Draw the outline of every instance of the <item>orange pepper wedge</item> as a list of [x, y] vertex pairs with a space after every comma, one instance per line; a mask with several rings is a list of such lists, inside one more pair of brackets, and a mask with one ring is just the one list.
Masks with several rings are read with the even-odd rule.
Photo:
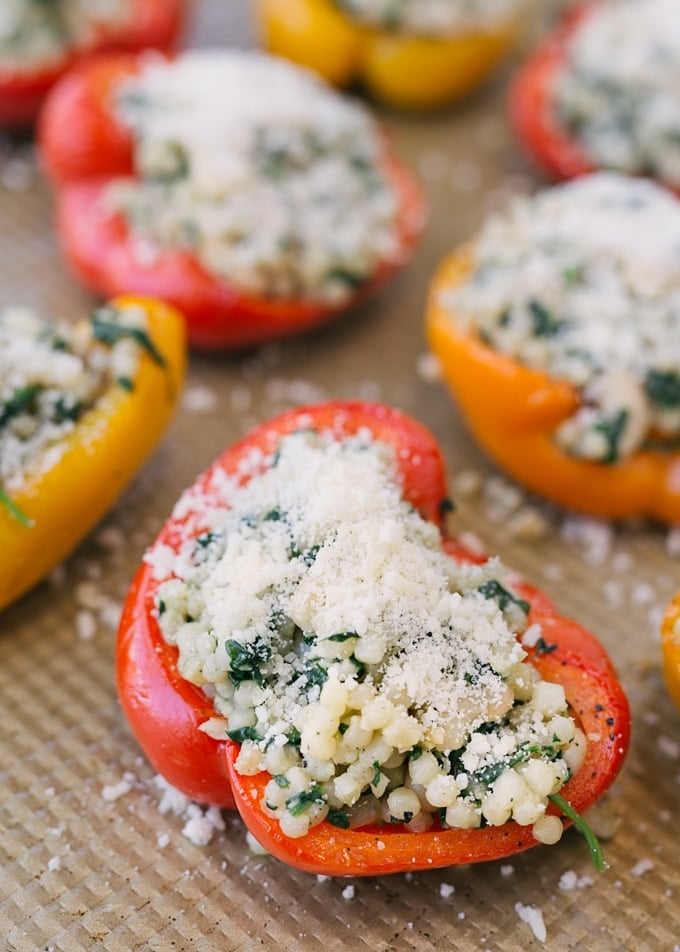
[[641, 450], [610, 465], [571, 457], [559, 447], [552, 436], [556, 427], [574, 413], [581, 402], [577, 390], [567, 383], [535, 370], [486, 345], [473, 331], [462, 326], [447, 309], [442, 299], [446, 291], [462, 283], [472, 271], [472, 250], [463, 247], [446, 258], [435, 277], [430, 294], [426, 320], [429, 343], [440, 362], [444, 379], [459, 405], [468, 426], [486, 452], [515, 479], [562, 506], [596, 516], [611, 518], [645, 515], [670, 523], [680, 521], [680, 451]]
[[668, 690], [676, 705], [680, 708], [680, 593], [672, 601], [667, 609], [662, 622], [661, 631], [663, 670]]
[[438, 107], [462, 98], [483, 81], [512, 46], [518, 34], [518, 24], [515, 18], [487, 31], [470, 31], [448, 36], [424, 37], [364, 25], [343, 12], [329, 0], [258, 0], [257, 8], [260, 31], [264, 46], [271, 52], [313, 69], [334, 85], [345, 86], [356, 80], [363, 82], [372, 95], [383, 102], [402, 108], [419, 110]]
[[164, 362], [163, 367], [141, 349], [131, 391], [112, 381], [93, 407], [84, 414], [63, 440], [63, 451], [55, 463], [43, 471], [28, 474], [20, 490], [11, 494], [12, 502], [26, 519], [19, 521], [6, 507], [0, 506], [0, 610], [32, 587], [68, 554], [106, 512], [155, 446], [167, 424], [180, 393], [185, 361], [185, 336], [183, 319], [178, 312], [159, 301], [134, 297], [119, 297], [110, 303], [116, 307], [138, 306], [145, 310], [148, 336]]

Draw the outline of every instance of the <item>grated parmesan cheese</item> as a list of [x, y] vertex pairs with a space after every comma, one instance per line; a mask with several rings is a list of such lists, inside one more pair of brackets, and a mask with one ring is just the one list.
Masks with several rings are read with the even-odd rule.
[[216, 715], [205, 727], [210, 736], [228, 736], [242, 744], [236, 767], [242, 774], [271, 773], [261, 808], [279, 821], [285, 834], [295, 838], [326, 818], [340, 826], [362, 826], [377, 820], [403, 822], [408, 830], [422, 831], [441, 818], [450, 826], [501, 825], [511, 817], [552, 843], [562, 831], [542, 824], [548, 796], [561, 786], [576, 766], [584, 746], [583, 736], [569, 716], [562, 686], [541, 681], [516, 636], [526, 627], [527, 604], [516, 597], [497, 559], [480, 566], [456, 562], [443, 551], [439, 531], [403, 499], [393, 451], [364, 432], [340, 441], [330, 433], [303, 430], [283, 438], [272, 458], [256, 452], [234, 477], [223, 477], [217, 504], [208, 507], [190, 491], [174, 510], [187, 517], [185, 538], [176, 550], [160, 545], [146, 555], [158, 580], [157, 615], [164, 638], [178, 647], [178, 672], [211, 697]]

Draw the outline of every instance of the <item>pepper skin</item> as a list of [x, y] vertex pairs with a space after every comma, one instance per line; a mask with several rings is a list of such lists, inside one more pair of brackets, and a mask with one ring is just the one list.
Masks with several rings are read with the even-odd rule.
[[325, 322], [372, 296], [410, 257], [425, 222], [425, 202], [420, 186], [385, 146], [382, 168], [399, 199], [398, 234], [400, 254], [379, 264], [374, 274], [348, 298], [336, 304], [299, 299], [269, 298], [246, 293], [206, 270], [189, 250], [163, 249], [151, 263], [140, 261], [123, 216], [109, 214], [100, 199], [110, 179], [132, 175], [132, 142], [127, 131], [117, 122], [109, 105], [116, 86], [139, 68], [138, 58], [117, 56], [101, 59], [65, 78], [50, 97], [42, 117], [40, 138], [43, 162], [57, 189], [57, 227], [65, 257], [78, 279], [96, 293], [106, 297], [127, 290], [162, 298], [175, 305], [186, 316], [190, 343], [198, 348], [224, 350], [241, 349], [299, 332]]
[[37, 583], [70, 552], [107, 511], [152, 450], [167, 424], [180, 392], [184, 372], [185, 338], [182, 318], [175, 310], [160, 302], [132, 297], [122, 297], [110, 302], [113, 307], [140, 306], [145, 310], [149, 336], [166, 362], [163, 368], [140, 349], [139, 366], [130, 392], [113, 381], [94, 407], [84, 414], [64, 441], [64, 452], [53, 466], [41, 474], [27, 478], [21, 490], [12, 494], [12, 500], [31, 523], [25, 526], [0, 505], [0, 550], [3, 554], [0, 570], [0, 610]]
[[25, 68], [16, 70], [0, 64], [0, 127], [11, 128], [27, 127], [33, 124], [50, 89], [67, 71], [92, 54], [116, 50], [132, 52], [151, 48], [168, 51], [175, 46], [184, 24], [186, 0], [133, 0], [130, 22], [124, 28], [113, 31], [102, 30], [96, 42], [86, 49], [67, 52], [61, 60], [52, 63], [47, 67], [38, 65], [32, 71]]
[[668, 689], [676, 705], [680, 708], [680, 594], [669, 605], [664, 617], [661, 630], [663, 666], [664, 673]]
[[500, 25], [492, 31], [468, 33], [447, 37], [420, 37], [362, 25], [340, 10], [329, 0], [258, 0], [259, 23], [264, 46], [271, 52], [313, 69], [334, 85], [345, 86], [359, 79], [375, 98], [396, 107], [416, 110], [440, 107], [464, 97], [484, 80], [513, 45], [518, 32], [518, 24], [514, 21]]
[[596, 5], [588, 4], [571, 11], [552, 35], [542, 42], [519, 71], [511, 87], [509, 101], [510, 117], [518, 138], [532, 159], [552, 177], [559, 180], [571, 179], [596, 171], [596, 167], [573, 136], [560, 124], [552, 104], [552, 90], [555, 78], [566, 62], [568, 42]]
[[469, 427], [487, 453], [515, 478], [532, 490], [566, 507], [593, 515], [612, 518], [646, 515], [669, 523], [680, 522], [680, 453], [676, 451], [641, 450], [612, 464], [599, 463], [570, 457], [553, 440], [554, 429], [576, 411], [580, 402], [579, 394], [570, 384], [551, 378], [543, 372], [522, 365], [510, 357], [484, 344], [479, 337], [459, 326], [441, 303], [442, 292], [463, 282], [472, 268], [470, 252], [464, 249], [452, 253], [443, 263], [433, 283], [428, 307], [427, 324], [429, 343], [440, 362], [445, 381], [458, 403]]
[[[351, 830], [342, 830], [324, 821], [301, 838], [291, 839], [282, 834], [278, 823], [265, 815], [258, 806], [270, 775], [240, 776], [233, 767], [240, 745], [228, 740], [211, 740], [196, 727], [211, 716], [210, 704], [200, 690], [181, 679], [176, 669], [177, 650], [164, 642], [156, 621], [155, 592], [159, 584], [149, 563], [142, 564], [127, 598], [118, 637], [117, 656], [118, 689], [124, 712], [152, 764], [181, 791], [205, 802], [237, 807], [250, 831], [273, 855], [302, 870], [328, 875], [373, 875], [480, 861], [506, 856], [536, 844], [529, 827], [519, 827], [513, 822], [500, 827], [407, 833], [400, 824]], [[447, 552], [458, 558], [480, 561], [444, 534], [442, 503], [446, 495], [446, 476], [440, 450], [430, 433], [404, 414], [380, 405], [355, 402], [334, 402], [292, 410], [262, 425], [225, 452], [189, 491], [181, 517], [171, 517], [155, 543], [175, 548], [204, 531], [202, 508], [219, 500], [225, 474], [243, 473], [240, 465], [257, 451], [268, 457], [284, 435], [303, 428], [329, 429], [341, 439], [364, 428], [396, 449], [405, 498], [441, 530]], [[524, 585], [520, 594], [531, 602], [530, 622], [540, 622], [549, 651], [528, 651], [541, 675], [564, 685], [569, 702], [584, 731], [592, 736], [583, 765], [561, 792], [577, 810], [586, 809], [609, 787], [621, 765], [628, 745], [630, 722], [627, 702], [607, 655], [591, 634], [556, 614], [548, 597]]]

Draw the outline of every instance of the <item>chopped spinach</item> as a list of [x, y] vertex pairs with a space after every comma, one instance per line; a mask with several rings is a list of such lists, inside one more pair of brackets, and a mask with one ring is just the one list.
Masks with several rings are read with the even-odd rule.
[[10, 397], [0, 404], [0, 428], [6, 426], [11, 420], [24, 413], [32, 411], [34, 409], [36, 397], [43, 391], [44, 387], [40, 384], [30, 384], [14, 390]]
[[231, 683], [236, 685], [244, 681], [252, 680], [262, 687], [264, 680], [261, 669], [269, 660], [271, 656], [271, 647], [258, 640], [248, 644], [244, 645], [234, 640], [227, 640], [226, 646], [230, 664], [230, 668], [228, 676]]
[[529, 301], [528, 306], [532, 322], [532, 329], [535, 336], [542, 337], [554, 336], [560, 332], [565, 322], [559, 319], [544, 305], [539, 300], [533, 299]]
[[146, 331], [142, 328], [122, 324], [118, 322], [119, 311], [114, 308], [106, 306], [95, 310], [91, 316], [91, 328], [93, 337], [102, 343], [111, 346], [123, 339], [132, 339], [146, 352], [156, 364], [162, 367], [166, 367], [166, 361]]
[[496, 600], [501, 611], [506, 611], [509, 606], [514, 605], [527, 614], [531, 611], [529, 602], [514, 595], [495, 579], [491, 579], [479, 586], [477, 590], [485, 597]]
[[593, 428], [596, 432], [600, 433], [605, 437], [607, 448], [607, 452], [601, 461], [605, 463], [615, 463], [619, 458], [619, 443], [625, 429], [629, 417], [629, 413], [627, 409], [622, 409], [610, 417], [604, 417], [595, 424]]
[[323, 804], [325, 800], [321, 786], [316, 784], [307, 791], [303, 791], [293, 795], [286, 800], [286, 807], [291, 815], [296, 817], [302, 814], [314, 803]]
[[663, 371], [652, 369], [647, 373], [644, 385], [646, 393], [653, 402], [664, 408], [673, 409], [680, 408], [680, 373], [673, 371]]
[[330, 809], [327, 814], [326, 819], [332, 825], [342, 829], [348, 829], [350, 825], [350, 821], [349, 814], [344, 811], [334, 809]]
[[233, 742], [242, 743], [247, 740], [256, 741], [262, 740], [262, 737], [254, 726], [247, 726], [226, 731], [227, 735]]

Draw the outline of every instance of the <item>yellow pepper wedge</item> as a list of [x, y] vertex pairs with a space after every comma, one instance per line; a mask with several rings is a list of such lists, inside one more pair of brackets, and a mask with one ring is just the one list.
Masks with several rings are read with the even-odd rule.
[[675, 703], [680, 709], [680, 594], [678, 594], [669, 605], [664, 616], [661, 629], [663, 669], [666, 682], [669, 692]]
[[443, 37], [426, 37], [393, 32], [360, 24], [339, 10], [331, 0], [257, 0], [259, 26], [264, 46], [271, 52], [314, 70], [335, 86], [345, 86], [359, 79], [377, 99], [394, 106], [413, 110], [435, 108], [459, 100], [485, 79], [515, 42], [520, 28], [517, 20], [505, 22], [493, 30], [464, 33]]
[[465, 248], [452, 253], [441, 266], [432, 285], [427, 314], [427, 330], [430, 347], [439, 359], [444, 379], [458, 403], [470, 428], [486, 452], [517, 480], [560, 505], [592, 515], [611, 518], [645, 515], [670, 523], [680, 522], [680, 451], [642, 450], [609, 465], [568, 456], [557, 444], [552, 436], [557, 426], [573, 414], [581, 403], [578, 391], [570, 385], [524, 365], [485, 344], [475, 333], [461, 326], [442, 303], [443, 292], [464, 282], [472, 270], [471, 249]]
[[36, 584], [63, 559], [101, 518], [152, 450], [166, 426], [179, 397], [185, 366], [185, 335], [183, 318], [176, 310], [156, 300], [134, 297], [119, 297], [109, 303], [116, 308], [143, 307], [147, 324], [146, 333], [163, 359], [163, 367], [141, 348], [136, 373], [130, 390], [112, 382], [93, 407], [84, 414], [64, 440], [63, 453], [52, 467], [34, 476], [28, 475], [20, 491], [12, 494], [12, 501], [24, 518], [18, 519], [5, 507], [0, 506], [0, 610]]

